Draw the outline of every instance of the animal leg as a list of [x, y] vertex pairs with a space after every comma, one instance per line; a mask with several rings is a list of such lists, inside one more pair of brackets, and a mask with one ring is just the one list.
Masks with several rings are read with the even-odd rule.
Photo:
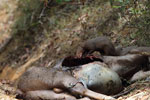
[[98, 100], [115, 100], [115, 98], [113, 98], [113, 97], [102, 94], [94, 92], [84, 87], [83, 84], [79, 83], [77, 83], [74, 87], [70, 88], [70, 91], [74, 94], [78, 94], [92, 98]]
[[30, 91], [26, 93], [25, 100], [77, 100], [75, 97], [65, 93], [60, 93], [58, 94], [50, 90], [39, 90], [35, 91]]
[[140, 71], [136, 73], [135, 73], [130, 80], [131, 82], [135, 82], [135, 81], [143, 79], [149, 76], [150, 76], [150, 71]]

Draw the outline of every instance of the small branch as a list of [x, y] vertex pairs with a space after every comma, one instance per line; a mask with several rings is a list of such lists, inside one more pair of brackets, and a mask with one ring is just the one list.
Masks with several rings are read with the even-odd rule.
[[[39, 19], [41, 19], [44, 15], [44, 13], [46, 9], [48, 6], [44, 6], [40, 14]], [[48, 0], [47, 5], [51, 3], [52, 0]]]

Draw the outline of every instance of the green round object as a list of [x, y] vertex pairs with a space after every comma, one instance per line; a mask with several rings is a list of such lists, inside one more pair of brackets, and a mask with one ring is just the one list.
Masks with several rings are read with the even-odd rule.
[[86, 64], [81, 66], [81, 67], [74, 70], [73, 73], [74, 77], [80, 80], [83, 84], [87, 86], [87, 88], [88, 88], [96, 92], [107, 94], [112, 95], [110, 94], [115, 94], [121, 91], [122, 89], [122, 83], [120, 79], [120, 78], [117, 73], [108, 68], [109, 67], [105, 64], [100, 62], [94, 62], [92, 63]]

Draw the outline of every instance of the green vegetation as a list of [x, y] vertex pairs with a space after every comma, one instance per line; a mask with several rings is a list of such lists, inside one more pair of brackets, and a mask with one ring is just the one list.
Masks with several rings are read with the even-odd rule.
[[146, 2], [135, 0], [110, 0], [111, 3], [113, 8], [117, 8], [120, 9], [120, 13], [121, 12], [123, 16], [121, 17], [124, 17], [124, 15], [128, 15], [129, 17], [128, 21], [128, 25], [126, 25], [126, 27], [135, 28], [133, 29], [138, 30], [131, 34], [128, 36], [132, 39], [136, 39], [137, 38], [136, 44], [139, 45], [149, 45], [150, 43], [149, 39], [150, 39], [149, 33], [150, 31], [150, 5], [149, 0], [145, 1]]

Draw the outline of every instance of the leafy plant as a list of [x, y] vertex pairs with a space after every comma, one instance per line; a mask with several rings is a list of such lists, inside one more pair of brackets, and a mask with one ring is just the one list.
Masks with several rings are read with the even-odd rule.
[[71, 0], [56, 0], [57, 3], [68, 2], [73, 1]]
[[[110, 0], [110, 2], [113, 8], [121, 8], [119, 9], [123, 10], [127, 7], [130, 2], [130, 0]], [[115, 5], [116, 4], [118, 5]]]

